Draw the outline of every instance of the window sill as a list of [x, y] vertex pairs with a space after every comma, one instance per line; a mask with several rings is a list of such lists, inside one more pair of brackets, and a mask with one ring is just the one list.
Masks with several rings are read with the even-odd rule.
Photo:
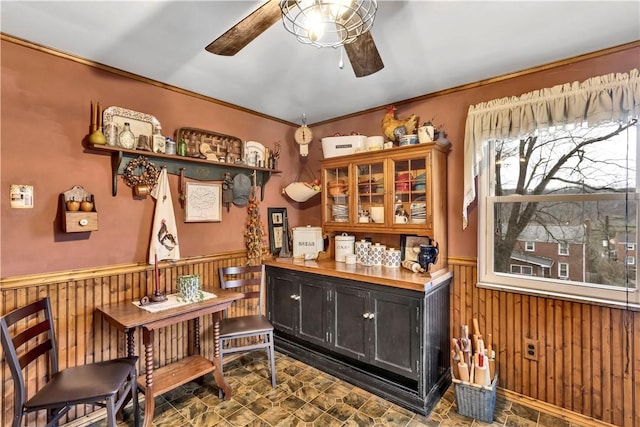
[[580, 296], [565, 293], [534, 289], [523, 287], [483, 282], [478, 282], [476, 287], [480, 288], [522, 294], [539, 297], [549, 298], [596, 305], [619, 309], [626, 309], [640, 312], [640, 304], [633, 302], [615, 301], [592, 297]]

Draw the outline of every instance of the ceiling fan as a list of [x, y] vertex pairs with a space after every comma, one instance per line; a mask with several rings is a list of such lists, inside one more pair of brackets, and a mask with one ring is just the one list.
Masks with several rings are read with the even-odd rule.
[[[258, 8], [207, 46], [206, 50], [211, 53], [227, 56], [233, 56], [270, 27], [282, 17], [281, 0], [269, 0]], [[374, 73], [382, 69], [384, 65], [369, 30], [359, 35], [353, 42], [343, 45], [356, 76], [363, 77]], [[289, 0], [284, 7], [294, 6], [295, 1]]]

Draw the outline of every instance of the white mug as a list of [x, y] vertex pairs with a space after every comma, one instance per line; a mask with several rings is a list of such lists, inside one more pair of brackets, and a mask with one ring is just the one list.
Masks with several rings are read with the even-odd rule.
[[400, 224], [404, 224], [408, 223], [408, 217], [406, 216], [400, 215], [396, 215], [395, 218], [395, 223]]
[[374, 223], [383, 223], [384, 221], [384, 206], [372, 206], [370, 209], [371, 219], [372, 219]]

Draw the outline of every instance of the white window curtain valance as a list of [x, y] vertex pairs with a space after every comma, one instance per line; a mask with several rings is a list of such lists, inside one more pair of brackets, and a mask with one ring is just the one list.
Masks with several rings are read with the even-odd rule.
[[468, 221], [467, 212], [469, 205], [476, 199], [475, 182], [483, 156], [485, 144], [488, 140], [514, 138], [528, 134], [538, 129], [586, 122], [595, 124], [611, 121], [624, 121], [640, 116], [640, 73], [638, 69], [634, 69], [627, 73], [614, 73], [591, 78], [581, 83], [577, 82], [569, 83], [526, 93], [518, 97], [509, 97], [485, 102], [470, 106], [466, 122], [464, 146], [464, 178], [463, 229], [467, 227]]

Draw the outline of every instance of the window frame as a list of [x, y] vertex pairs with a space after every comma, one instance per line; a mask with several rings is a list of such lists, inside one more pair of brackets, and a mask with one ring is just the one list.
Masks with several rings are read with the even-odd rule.
[[[535, 276], [535, 280], [527, 276], [493, 271], [494, 259], [494, 233], [490, 232], [495, 224], [494, 211], [494, 203], [512, 202], [561, 200], [566, 201], [596, 201], [627, 200], [634, 201], [640, 210], [640, 122], [636, 126], [636, 158], [638, 162], [636, 173], [636, 192], [627, 194], [607, 193], [562, 195], [562, 200], [553, 195], [515, 195], [491, 196], [492, 185], [495, 181], [495, 169], [492, 162], [484, 162], [478, 170], [478, 234], [484, 238], [478, 238], [478, 287], [548, 297], [577, 301], [584, 301], [616, 307], [623, 306], [640, 310], [640, 284], [634, 289], [624, 289], [619, 287], [601, 284], [593, 284], [585, 285], [565, 279], [554, 279]], [[483, 159], [494, 159], [495, 140], [485, 142]], [[636, 233], [640, 233], [640, 211], [635, 218]], [[635, 270], [633, 274], [638, 278], [638, 274]]]
[[[560, 279], [568, 279], [570, 276], [570, 264], [567, 262], [559, 262], [557, 271], [559, 280]], [[563, 269], [567, 271], [563, 274]]]
[[[558, 242], [558, 255], [563, 256], [570, 256], [569, 243], [567, 242]], [[563, 248], [565, 249], [563, 252]]]

